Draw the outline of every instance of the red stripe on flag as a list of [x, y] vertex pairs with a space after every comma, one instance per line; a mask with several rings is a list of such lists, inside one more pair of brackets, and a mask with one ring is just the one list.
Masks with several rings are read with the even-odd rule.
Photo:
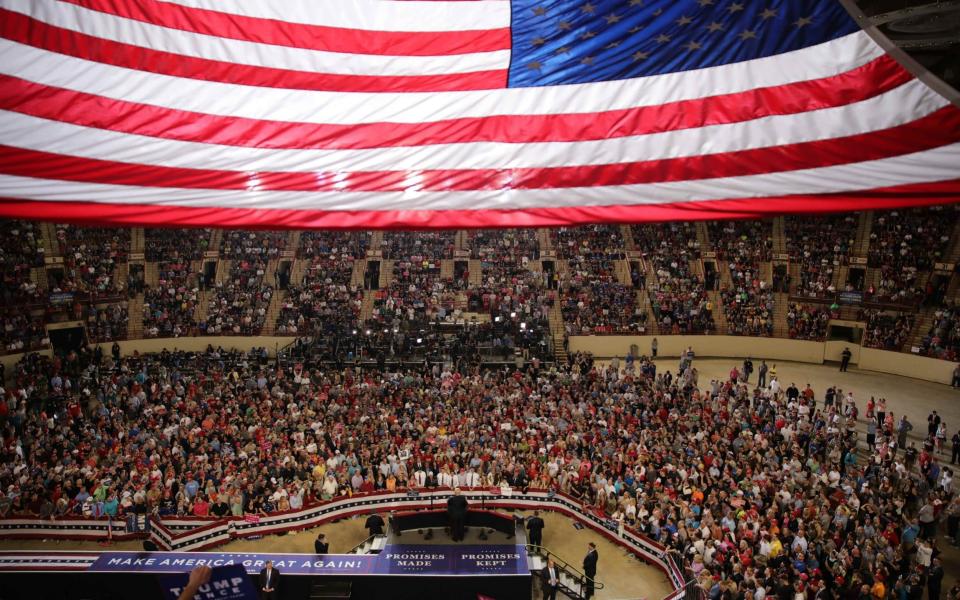
[[257, 18], [205, 9], [192, 8], [153, 0], [60, 0], [105, 13], [180, 30], [218, 37], [275, 45], [343, 53], [400, 56], [435, 56], [484, 52], [508, 49], [510, 45], [510, 28], [487, 30], [443, 32], [407, 32], [373, 31], [293, 23], [271, 19]]
[[0, 108], [32, 116], [125, 133], [200, 143], [276, 149], [361, 149], [478, 142], [526, 143], [607, 139], [747, 121], [764, 117], [792, 114], [852, 104], [880, 95], [914, 78], [889, 56], [883, 56], [861, 67], [833, 77], [718, 96], [645, 107], [585, 114], [529, 115], [506, 115], [415, 123], [380, 123], [343, 125], [288, 122], [206, 114], [120, 100], [38, 84], [7, 76], [0, 76]]
[[326, 192], [464, 191], [509, 189], [520, 190], [616, 186], [726, 178], [817, 168], [875, 160], [923, 151], [960, 141], [960, 109], [949, 105], [920, 119], [897, 127], [844, 137], [733, 152], [639, 162], [548, 168], [423, 170], [416, 173], [416, 186], [409, 184], [411, 173], [405, 171], [327, 172], [248, 172], [141, 165], [0, 146], [0, 173], [17, 176], [89, 183], [165, 188], [235, 190]]
[[12, 11], [0, 9], [0, 36], [17, 42], [57, 53], [115, 66], [170, 76], [250, 86], [323, 91], [362, 92], [422, 92], [455, 91], [501, 88], [507, 83], [507, 70], [499, 70], [437, 75], [401, 76], [350, 75], [309, 72], [232, 63], [187, 56], [104, 39], [53, 26]]
[[601, 222], [635, 223], [690, 220], [745, 219], [784, 214], [816, 214], [874, 209], [879, 210], [960, 202], [960, 178], [947, 181], [915, 184], [823, 195], [796, 195], [773, 197], [683, 202], [664, 204], [560, 207], [501, 210], [359, 211], [331, 211], [197, 207], [57, 201], [0, 200], [0, 216], [10, 218], [52, 220], [88, 225], [142, 225], [154, 227], [210, 227], [256, 229], [415, 229], [420, 228], [441, 229], [502, 227], [507, 228], [562, 226]]

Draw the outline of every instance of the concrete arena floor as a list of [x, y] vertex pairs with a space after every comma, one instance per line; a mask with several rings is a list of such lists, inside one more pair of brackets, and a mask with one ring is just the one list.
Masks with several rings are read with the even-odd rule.
[[[853, 391], [862, 415], [870, 395], [887, 398], [888, 410], [893, 411], [896, 417], [905, 412], [916, 427], [910, 439], [919, 442], [926, 431], [926, 416], [935, 409], [947, 423], [950, 436], [960, 425], [960, 392], [948, 386], [897, 376], [854, 369], [840, 374], [837, 365], [818, 365], [777, 362], [777, 374], [785, 388], [792, 382], [802, 389], [808, 382], [812, 385], [820, 402], [827, 387], [835, 385], [846, 391]], [[545, 512], [544, 546], [565, 560], [578, 565], [590, 540], [597, 543], [600, 555], [598, 578], [607, 587], [596, 596], [608, 600], [663, 598], [669, 591], [668, 581], [660, 571], [641, 563], [588, 529], [576, 530], [569, 519]], [[218, 549], [225, 552], [312, 552], [314, 539], [320, 530], [325, 533], [334, 553], [347, 551], [362, 542], [366, 535], [362, 518], [345, 520], [295, 534], [232, 542]], [[139, 543], [118, 543], [106, 548], [95, 543], [39, 541], [0, 541], [0, 551], [33, 549], [44, 550], [135, 550], [141, 547]], [[701, 387], [708, 385], [711, 378], [727, 378], [730, 368], [742, 362], [734, 359], [696, 359]], [[944, 592], [960, 578], [960, 552], [941, 537], [937, 542], [942, 551], [945, 571]], [[657, 359], [658, 370], [676, 369], [677, 359]], [[753, 357], [756, 368], [762, 357]], [[947, 453], [939, 458], [949, 464]]]

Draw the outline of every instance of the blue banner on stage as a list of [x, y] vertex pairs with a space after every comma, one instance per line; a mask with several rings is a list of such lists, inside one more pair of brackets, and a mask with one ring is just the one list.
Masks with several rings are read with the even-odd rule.
[[194, 552], [106, 552], [101, 554], [88, 570], [94, 572], [186, 573], [194, 567], [204, 565], [212, 567], [240, 566], [249, 574], [258, 574], [268, 560], [272, 560], [275, 567], [285, 575], [437, 575], [441, 576], [462, 575], [529, 575], [526, 550], [522, 545], [388, 545], [379, 555], [327, 555]]
[[388, 545], [378, 557], [374, 573], [381, 575], [529, 575], [526, 551], [522, 546], [507, 545]]
[[319, 556], [307, 554], [273, 554], [194, 552], [105, 552], [89, 567], [89, 571], [106, 572], [180, 573], [202, 565], [213, 567], [236, 565], [244, 567], [247, 573], [258, 574], [268, 560], [272, 560], [276, 568], [285, 574], [300, 575], [347, 575], [372, 573], [376, 555], [335, 555]]
[[[257, 600], [258, 595], [253, 584], [247, 575], [246, 570], [241, 564], [230, 565], [212, 568], [211, 580], [199, 588], [193, 600]], [[161, 586], [170, 600], [178, 600], [189, 579], [189, 572], [159, 576]]]

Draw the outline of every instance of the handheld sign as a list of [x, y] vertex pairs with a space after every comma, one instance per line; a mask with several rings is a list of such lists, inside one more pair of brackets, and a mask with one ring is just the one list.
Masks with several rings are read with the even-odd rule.
[[[194, 600], [257, 600], [257, 593], [242, 564], [213, 567], [210, 581], [200, 587], [194, 596]], [[189, 578], [189, 573], [178, 573], [159, 576], [160, 584], [169, 600], [178, 600], [181, 593], [187, 585]]]

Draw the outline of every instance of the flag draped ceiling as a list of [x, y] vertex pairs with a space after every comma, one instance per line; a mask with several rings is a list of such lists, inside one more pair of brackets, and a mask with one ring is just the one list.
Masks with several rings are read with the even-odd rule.
[[905, 70], [861, 29], [837, 0], [482, 0], [475, 1], [281, 0], [0, 0], [0, 216], [84, 222], [249, 227], [342, 227], [361, 228], [519, 226], [756, 216], [787, 212], [819, 212], [951, 202], [960, 199], [960, 109]]

